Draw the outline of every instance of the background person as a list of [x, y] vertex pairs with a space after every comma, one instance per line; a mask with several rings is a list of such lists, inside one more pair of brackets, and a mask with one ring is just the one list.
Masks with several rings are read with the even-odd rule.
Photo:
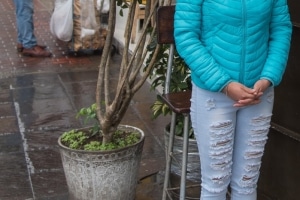
[[46, 46], [42, 45], [38, 45], [37, 42], [36, 38], [34, 34], [33, 13], [33, 1], [31, 0], [14, 0], [15, 7], [16, 11], [17, 33], [17, 48], [18, 52], [22, 52], [22, 55], [26, 56], [41, 57], [49, 57], [52, 55], [46, 48]]

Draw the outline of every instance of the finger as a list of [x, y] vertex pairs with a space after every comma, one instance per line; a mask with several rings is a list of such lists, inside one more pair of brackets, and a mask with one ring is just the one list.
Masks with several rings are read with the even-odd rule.
[[246, 104], [244, 104], [236, 103], [232, 105], [235, 107], [243, 107], [248, 105]]
[[257, 98], [257, 94], [244, 93], [246, 94], [242, 95], [240, 100], [245, 100], [245, 101], [249, 100], [253, 100]]
[[249, 101], [245, 102], [246, 101], [239, 101], [233, 104], [235, 105], [232, 106], [237, 107], [243, 107], [249, 105], [251, 105]]
[[243, 91], [245, 95], [246, 98], [251, 98], [257, 96], [257, 94], [260, 92], [256, 89], [253, 89], [245, 87], [243, 87]]
[[259, 92], [256, 96], [257, 100], [258, 99], [263, 95], [263, 92]]
[[242, 104], [248, 104], [254, 100], [255, 99], [251, 99], [247, 98], [247, 99], [238, 100], [237, 103]]
[[257, 104], [261, 102], [260, 99], [253, 99], [255, 100], [251, 99], [253, 100], [247, 99], [249, 100], [240, 100], [236, 102], [233, 106], [236, 107], [241, 107], [251, 105], [253, 105]]

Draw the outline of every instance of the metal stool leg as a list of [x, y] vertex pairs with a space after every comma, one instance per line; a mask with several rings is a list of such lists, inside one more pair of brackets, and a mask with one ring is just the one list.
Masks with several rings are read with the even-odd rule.
[[174, 141], [175, 130], [176, 118], [176, 113], [172, 112], [172, 116], [171, 120], [170, 131], [168, 144], [168, 148], [166, 154], [166, 163], [165, 176], [164, 180], [163, 195], [162, 200], [166, 200], [167, 199], [169, 182], [171, 166], [172, 158], [173, 147]]
[[186, 114], [184, 116], [184, 129], [183, 144], [182, 161], [181, 177], [180, 192], [180, 200], [185, 200], [186, 192], [186, 184], [187, 166], [188, 150], [189, 134], [188, 130], [189, 126], [189, 116], [190, 115]]

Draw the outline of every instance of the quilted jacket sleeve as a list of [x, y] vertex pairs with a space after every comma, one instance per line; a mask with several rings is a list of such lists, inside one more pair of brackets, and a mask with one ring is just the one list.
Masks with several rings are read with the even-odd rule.
[[273, 12], [272, 13], [272, 18], [270, 26], [270, 36], [269, 43], [268, 56], [263, 70], [261, 74], [261, 79], [267, 79], [272, 82], [273, 86], [277, 86], [280, 83], [286, 67], [290, 46], [291, 35], [292, 29], [292, 25], [290, 19], [290, 17], [286, 0], [274, 0]]
[[209, 91], [220, 91], [231, 81], [231, 77], [225, 72], [221, 66], [217, 63], [206, 49], [201, 41], [201, 24], [202, 12], [201, 14], [203, 0], [176, 0], [176, 9], [174, 19], [174, 34], [177, 51], [178, 51], [180, 55], [185, 61], [191, 70], [192, 74], [196, 75], [206, 87]]

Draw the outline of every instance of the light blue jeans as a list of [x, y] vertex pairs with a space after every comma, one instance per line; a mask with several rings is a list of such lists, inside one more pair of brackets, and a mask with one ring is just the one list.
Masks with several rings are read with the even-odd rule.
[[212, 92], [201, 89], [193, 85], [191, 104], [191, 119], [197, 142], [199, 151], [201, 166], [201, 200], [225, 200], [228, 187], [229, 185], [231, 189], [231, 200], [255, 200], [257, 195], [256, 190], [260, 167], [265, 145], [267, 141], [272, 113], [274, 97], [274, 88], [268, 88], [264, 93], [259, 104], [239, 108], [233, 107], [234, 101], [229, 98], [224, 94], [219, 92]]
[[16, 11], [17, 32], [17, 37], [18, 43], [22, 44], [24, 48], [30, 48], [36, 45], [37, 43], [36, 38], [34, 34], [33, 13], [33, 1], [31, 0], [14, 0], [15, 7]]

